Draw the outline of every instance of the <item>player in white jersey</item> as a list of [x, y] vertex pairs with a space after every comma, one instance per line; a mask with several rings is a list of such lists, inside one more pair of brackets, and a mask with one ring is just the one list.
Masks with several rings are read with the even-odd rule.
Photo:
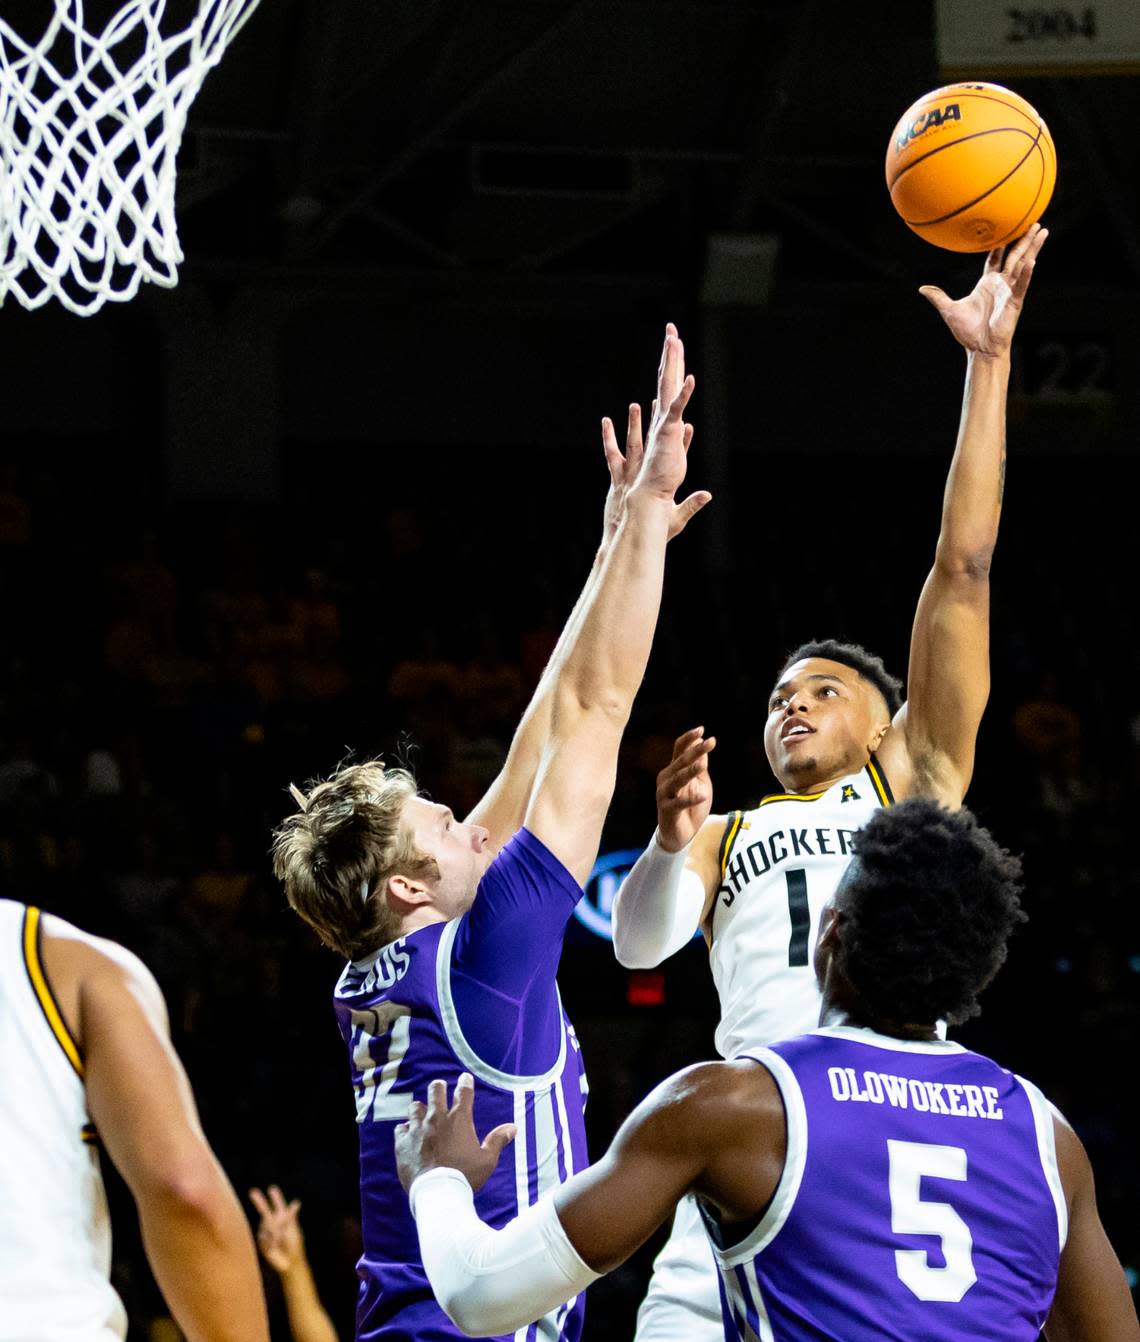
[[[712, 816], [708, 756], [715, 743], [698, 728], [677, 739], [673, 759], [657, 780], [658, 828], [648, 848], [618, 892], [612, 914], [617, 959], [631, 969], [655, 966], [703, 931], [722, 1008], [715, 1044], [725, 1059], [811, 1029], [818, 1018], [819, 998], [809, 962], [821, 914], [848, 862], [850, 835], [878, 808], [897, 798], [929, 797], [948, 807], [960, 807], [972, 775], [976, 738], [989, 690], [989, 568], [997, 537], [1005, 470], [1005, 409], [1012, 338], [1046, 230], [1035, 225], [1014, 246], [991, 253], [975, 290], [957, 302], [931, 286], [922, 289], [968, 354], [963, 410], [946, 488], [935, 561], [921, 593], [912, 629], [906, 700], [880, 660], [858, 646], [827, 640], [805, 644], [788, 657], [770, 694], [764, 737], [767, 759], [783, 790], [747, 812]], [[638, 1323], [637, 1342], [722, 1342], [716, 1268], [695, 1204], [688, 1198], [678, 1206], [672, 1235], [659, 1256]], [[810, 517], [811, 475], [790, 480], [782, 497]], [[789, 599], [802, 600], [794, 582], [802, 562], [787, 558]]]
[[162, 995], [147, 969], [131, 953], [20, 903], [0, 899], [0, 1238], [0, 1342], [113, 1342], [126, 1336], [126, 1314], [109, 1280], [112, 1242], [97, 1148], [102, 1145], [126, 1180], [138, 1208], [147, 1256], [171, 1312], [189, 1342], [268, 1342], [267, 1318], [252, 1236], [238, 1201], [201, 1131], [186, 1076], [170, 1044]]

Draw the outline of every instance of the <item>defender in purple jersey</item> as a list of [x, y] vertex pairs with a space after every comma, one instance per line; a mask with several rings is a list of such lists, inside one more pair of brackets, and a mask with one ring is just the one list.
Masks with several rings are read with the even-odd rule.
[[[433, 1297], [395, 1165], [393, 1131], [437, 1075], [465, 1071], [479, 1080], [475, 1117], [484, 1138], [481, 1157], [492, 1162], [513, 1135], [513, 1160], [503, 1161], [481, 1188], [478, 1211], [492, 1225], [504, 1225], [586, 1165], [583, 1109], [586, 1086], [577, 1040], [559, 1001], [556, 978], [565, 927], [592, 867], [614, 784], [618, 747], [650, 650], [660, 600], [666, 544], [711, 497], [701, 491], [676, 504], [692, 432], [682, 417], [693, 388], [676, 328], [669, 326], [659, 368], [655, 414], [643, 449], [637, 409], [631, 409], [626, 455], [618, 450], [610, 421], [603, 421], [603, 442], [611, 475], [603, 542], [589, 580], [517, 731], [503, 772], [466, 822], [457, 821], [448, 807], [419, 796], [411, 774], [374, 762], [345, 768], [307, 793], [293, 792], [301, 810], [286, 820], [274, 839], [274, 864], [292, 907], [349, 961], [334, 991], [337, 1020], [349, 1053], [360, 1141], [363, 1240], [357, 1320], [359, 1342], [435, 1342], [460, 1335]], [[582, 1330], [583, 1304], [571, 1294], [516, 1327], [483, 1331], [519, 1342], [576, 1342]]]
[[396, 1131], [401, 1177], [410, 1194], [429, 1278], [444, 1304], [473, 1332], [486, 1317], [506, 1327], [577, 1291], [633, 1253], [687, 1191], [697, 1194], [719, 1267], [725, 1342], [1035, 1342], [1043, 1329], [1048, 1342], [1140, 1342], [1140, 1328], [1123, 1273], [1100, 1224], [1089, 1161], [1077, 1136], [1036, 1087], [990, 1060], [937, 1037], [936, 1021], [960, 1022], [978, 1011], [976, 998], [1004, 962], [1009, 934], [1023, 917], [1019, 903], [1020, 867], [966, 811], [948, 812], [931, 801], [913, 800], [875, 814], [856, 839], [856, 854], [825, 916], [814, 960], [823, 995], [823, 1025], [813, 1033], [726, 1063], [700, 1064], [663, 1083], [631, 1116], [602, 1160], [497, 1232], [478, 1222], [471, 1196], [491, 1167], [470, 1129], [473, 1083], [464, 1078], [448, 1111], [445, 1082], [433, 1080], [427, 1103]]

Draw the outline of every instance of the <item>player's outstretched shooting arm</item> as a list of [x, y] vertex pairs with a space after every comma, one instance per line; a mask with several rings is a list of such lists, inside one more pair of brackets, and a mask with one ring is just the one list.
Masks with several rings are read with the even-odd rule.
[[972, 777], [977, 734], [989, 693], [989, 572], [997, 538], [1005, 475], [1005, 423], [1012, 340], [1046, 230], [1035, 224], [1018, 242], [989, 254], [981, 279], [969, 295], [955, 302], [932, 285], [921, 289], [967, 352], [967, 371], [959, 433], [947, 481], [935, 561], [921, 593], [912, 632], [905, 702], [876, 752], [898, 798], [923, 795], [950, 807], [960, 807]]
[[[514, 736], [503, 768], [466, 821], [489, 828], [493, 846], [499, 849], [524, 821], [539, 766], [549, 743], [555, 687], [582, 631], [585, 613], [590, 605], [625, 512], [626, 499], [640, 472], [644, 458], [641, 407], [635, 403], [629, 406], [625, 455], [619, 449], [612, 420], [602, 420], [603, 447], [610, 475], [610, 485], [605, 504], [602, 538], [585, 585], [571, 613]], [[696, 491], [672, 510], [668, 535], [671, 540], [712, 497], [705, 491]], [[692, 436], [692, 426], [684, 425], [683, 447], [687, 450]]]
[[[947, 482], [936, 558], [921, 595], [913, 627], [906, 703], [873, 746], [897, 799], [925, 795], [953, 808], [961, 805], [972, 775], [977, 732], [989, 693], [989, 567], [997, 537], [1005, 470], [1005, 416], [1012, 338], [1046, 231], [1036, 224], [1014, 246], [991, 253], [972, 293], [957, 302], [929, 285], [922, 290], [967, 352], [967, 376], [958, 439]], [[614, 954], [628, 968], [650, 968], [682, 948], [700, 927], [711, 940], [710, 918], [721, 877], [719, 850], [728, 817], [713, 814], [707, 757], [713, 745], [698, 727], [677, 739], [672, 759], [657, 779], [657, 833], [618, 891], [613, 910]]]

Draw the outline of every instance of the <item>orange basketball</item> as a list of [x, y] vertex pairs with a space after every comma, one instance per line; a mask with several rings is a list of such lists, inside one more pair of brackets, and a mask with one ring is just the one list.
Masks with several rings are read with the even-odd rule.
[[984, 252], [1017, 238], [1042, 215], [1051, 198], [1056, 178], [1056, 153], [1048, 128], [1033, 107], [1017, 94], [993, 83], [959, 83], [937, 89], [920, 98], [904, 114], [893, 131], [886, 155], [886, 179], [894, 207], [909, 228], [938, 247], [957, 252]]

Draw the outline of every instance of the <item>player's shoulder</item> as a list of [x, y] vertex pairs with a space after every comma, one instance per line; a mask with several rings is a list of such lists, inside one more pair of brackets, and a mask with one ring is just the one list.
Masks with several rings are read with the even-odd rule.
[[782, 1117], [782, 1101], [777, 1081], [761, 1059], [741, 1058], [729, 1061], [704, 1062], [691, 1065], [662, 1082], [650, 1096], [656, 1117], [663, 1127], [676, 1126], [678, 1130], [703, 1135], [734, 1128], [740, 1123], [763, 1123], [767, 1117]]
[[58, 916], [44, 913], [41, 920], [42, 943], [44, 958], [56, 976], [78, 974], [84, 981], [135, 989], [150, 995], [160, 992], [154, 976], [139, 956], [117, 942], [88, 932]]

